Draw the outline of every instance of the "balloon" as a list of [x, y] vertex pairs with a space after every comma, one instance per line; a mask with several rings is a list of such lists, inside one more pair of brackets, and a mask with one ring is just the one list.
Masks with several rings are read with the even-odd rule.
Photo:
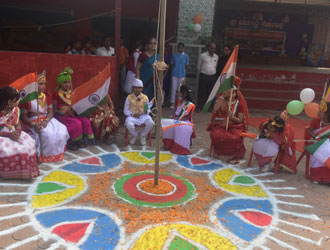
[[290, 101], [287, 105], [286, 110], [287, 110], [289, 114], [293, 115], [297, 115], [301, 113], [304, 109], [305, 104], [302, 102], [298, 100], [294, 100]]
[[193, 31], [194, 29], [194, 24], [189, 24], [187, 27], [188, 31]]
[[195, 24], [194, 26], [194, 30], [196, 33], [200, 32], [201, 28], [202, 28], [200, 24]]
[[305, 109], [304, 109], [307, 116], [313, 118], [318, 118], [318, 115], [320, 108], [319, 104], [312, 102], [310, 103], [309, 103], [305, 105]]
[[200, 14], [196, 14], [194, 17], [194, 24], [201, 24], [203, 19], [201, 15]]
[[309, 88], [307, 88], [303, 89], [300, 93], [300, 98], [302, 102], [306, 104], [311, 102], [313, 101], [315, 97], [315, 93], [313, 89]]

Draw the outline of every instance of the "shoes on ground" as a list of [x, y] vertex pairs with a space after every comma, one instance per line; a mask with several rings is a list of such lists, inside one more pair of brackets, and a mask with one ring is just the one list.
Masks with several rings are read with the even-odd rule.
[[137, 137], [138, 136], [135, 136], [131, 135], [130, 142], [131, 145], [134, 145], [136, 141]]
[[141, 145], [144, 145], [142, 146], [146, 145], [146, 136], [141, 136], [140, 140], [141, 138]]

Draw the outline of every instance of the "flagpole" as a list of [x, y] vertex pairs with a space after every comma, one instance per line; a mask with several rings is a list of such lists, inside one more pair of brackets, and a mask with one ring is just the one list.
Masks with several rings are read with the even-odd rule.
[[[39, 136], [40, 148], [40, 152], [42, 161], [44, 160], [43, 149], [43, 145], [42, 141], [41, 132], [37, 132]], [[39, 127], [40, 124], [39, 108], [39, 93], [38, 91], [37, 104], [37, 121]]]
[[[228, 112], [231, 110], [231, 106], [233, 94], [233, 88], [231, 88], [230, 97], [229, 99]], [[229, 121], [229, 117], [227, 114], [226, 123], [226, 131], [228, 131]]]
[[[161, 127], [162, 105], [162, 92], [161, 94], [163, 81], [164, 76], [163, 71], [157, 69], [155, 70], [158, 70], [159, 78], [158, 84], [156, 84], [156, 85], [158, 89], [156, 94], [157, 102], [157, 107], [156, 128], [156, 142], [155, 163], [154, 184], [156, 186], [158, 185], [159, 173], [160, 148], [160, 142], [162, 129]], [[160, 10], [161, 19], [160, 20], [160, 48], [159, 52], [160, 52], [159, 60], [160, 62], [164, 62], [164, 50], [165, 36], [166, 14], [166, 0], [160, 0], [161, 7]], [[154, 56], [157, 57], [157, 55]]]

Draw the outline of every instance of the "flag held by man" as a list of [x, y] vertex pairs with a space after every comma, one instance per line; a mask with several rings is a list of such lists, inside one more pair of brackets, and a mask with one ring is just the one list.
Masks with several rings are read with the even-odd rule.
[[108, 64], [103, 71], [93, 78], [77, 88], [73, 91], [71, 99], [72, 99], [72, 107], [76, 112], [79, 116], [83, 116], [87, 117], [92, 114], [99, 104], [100, 105], [105, 104], [107, 100], [107, 97], [110, 85], [111, 78], [110, 75], [110, 64]]
[[236, 71], [238, 52], [238, 45], [236, 45], [231, 55], [221, 73], [212, 90], [208, 98], [208, 99], [203, 108], [203, 112], [207, 112], [214, 99], [218, 94], [226, 91], [227, 90], [232, 88], [234, 84], [234, 79]]
[[37, 77], [37, 73], [30, 73], [26, 75], [25, 75], [17, 80], [10, 84], [10, 86], [17, 89], [20, 93], [21, 99], [20, 104], [26, 103], [38, 98], [38, 88]]

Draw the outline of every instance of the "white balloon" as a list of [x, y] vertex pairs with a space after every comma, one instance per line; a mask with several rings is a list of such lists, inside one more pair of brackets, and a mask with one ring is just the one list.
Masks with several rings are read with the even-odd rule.
[[202, 28], [200, 24], [195, 24], [194, 26], [194, 30], [196, 33], [200, 32], [201, 28]]
[[302, 102], [306, 104], [311, 102], [313, 101], [315, 97], [315, 93], [313, 89], [309, 88], [307, 88], [303, 89], [300, 93], [300, 98]]

